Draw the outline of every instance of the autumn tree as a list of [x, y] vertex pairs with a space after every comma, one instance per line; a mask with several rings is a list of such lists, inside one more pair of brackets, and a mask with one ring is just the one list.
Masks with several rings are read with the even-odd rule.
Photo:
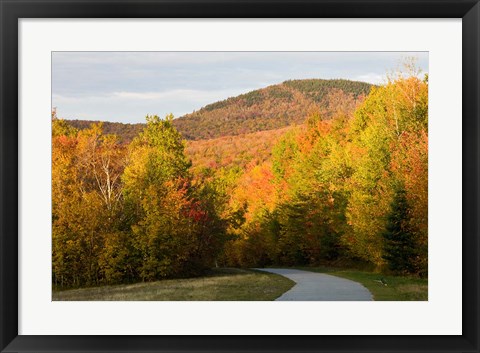
[[121, 208], [121, 196], [119, 177], [123, 171], [122, 150], [116, 145], [114, 136], [102, 135], [101, 125], [93, 125], [90, 129], [79, 131], [71, 128], [62, 120], [54, 118], [52, 122], [52, 174], [53, 264], [54, 280], [57, 285], [72, 285], [97, 284], [105, 280], [105, 274], [99, 260], [104, 250], [107, 237], [116, 233], [116, 224]]
[[164, 121], [157, 116], [148, 116], [146, 128], [131, 144], [127, 167], [123, 176], [125, 198], [127, 211], [131, 216], [130, 220], [133, 246], [135, 251], [132, 255], [134, 265], [141, 280], [147, 281], [165, 277], [180, 276], [199, 273], [207, 266], [212, 264], [219, 246], [215, 227], [211, 227], [214, 222], [215, 216], [207, 201], [195, 198], [198, 194], [192, 185], [192, 180], [189, 172], [190, 162], [184, 152], [185, 145], [182, 137], [172, 125], [173, 116], [169, 115]]
[[[405, 154], [405, 149], [399, 146], [405, 143], [406, 136], [426, 136], [428, 123], [428, 84], [415, 76], [405, 77], [399, 76], [382, 87], [374, 88], [363, 104], [356, 112], [351, 124], [349, 137], [353, 142], [348, 146], [350, 162], [354, 172], [347, 182], [350, 193], [347, 216], [353, 231], [349, 244], [352, 253], [366, 261], [370, 261], [378, 266], [383, 265], [382, 246], [382, 239], [379, 235], [385, 229], [389, 208], [394, 196], [395, 186], [406, 177], [402, 172], [409, 168], [405, 165], [406, 161], [394, 160], [396, 154]], [[424, 175], [417, 174], [417, 180], [424, 180], [416, 184], [419, 190], [412, 190], [410, 182], [406, 198], [414, 197], [412, 193], [421, 192], [423, 200], [426, 192], [426, 145], [410, 145], [410, 153], [423, 152], [421, 163], [417, 163], [416, 173], [425, 173]]]

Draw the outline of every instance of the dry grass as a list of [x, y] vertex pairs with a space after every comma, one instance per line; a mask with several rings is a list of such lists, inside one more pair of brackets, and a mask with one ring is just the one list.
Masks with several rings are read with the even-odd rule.
[[124, 285], [107, 286], [60, 291], [54, 291], [51, 298], [55, 301], [263, 301], [274, 300], [294, 285], [293, 281], [278, 275], [255, 271], [236, 269], [214, 269], [206, 276], [197, 278], [164, 280], [155, 282]]

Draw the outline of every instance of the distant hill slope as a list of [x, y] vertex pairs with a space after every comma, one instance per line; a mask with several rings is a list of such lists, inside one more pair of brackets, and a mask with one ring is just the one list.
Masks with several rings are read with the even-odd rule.
[[187, 155], [191, 158], [193, 169], [210, 168], [215, 169], [225, 167], [237, 166], [242, 169], [246, 169], [250, 165], [257, 165], [265, 162], [271, 160], [272, 148], [283, 135], [288, 131], [296, 128], [294, 127], [286, 127], [280, 129], [256, 132], [252, 133], [233, 136], [225, 136], [213, 139], [206, 140], [188, 141], [186, 151]]
[[314, 110], [321, 110], [328, 119], [328, 112], [325, 108], [328, 104], [329, 96], [340, 90], [347, 95], [355, 97], [368, 94], [372, 85], [367, 83], [347, 80], [331, 80], [309, 79], [307, 80], [293, 80], [270, 86], [208, 105], [197, 111], [174, 120], [176, 128], [189, 140], [209, 139], [224, 136], [230, 136], [280, 128], [303, 123], [308, 113]]
[[[372, 85], [364, 82], [336, 79], [337, 80], [308, 79], [304, 80], [292, 80], [250, 92], [207, 105], [196, 112], [174, 119], [174, 124], [187, 140], [205, 140], [227, 136], [232, 136], [282, 128], [292, 125], [298, 125], [303, 123], [310, 112], [319, 111], [327, 119], [333, 114], [340, 102], [351, 101], [352, 105], [358, 97], [368, 94]], [[144, 124], [128, 124], [104, 122], [103, 129], [105, 133], [118, 135], [122, 142], [129, 143], [143, 128]], [[93, 121], [75, 120], [69, 120], [70, 124], [76, 128], [83, 129], [88, 127]]]
[[66, 120], [68, 124], [69, 124], [75, 128], [81, 130], [89, 128], [93, 123], [103, 123], [103, 133], [108, 134], [113, 134], [117, 135], [121, 143], [128, 143], [132, 141], [134, 137], [138, 135], [143, 129], [145, 125], [141, 123], [133, 124], [127, 124], [116, 122], [80, 120]]

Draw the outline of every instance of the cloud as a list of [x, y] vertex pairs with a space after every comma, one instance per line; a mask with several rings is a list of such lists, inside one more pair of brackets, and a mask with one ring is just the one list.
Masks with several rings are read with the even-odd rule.
[[232, 89], [226, 90], [215, 90], [217, 91], [198, 90], [179, 89], [175, 90], [154, 92], [130, 92], [126, 91], [116, 92], [112, 93], [112, 98], [135, 100], [165, 100], [188, 101], [200, 102], [207, 101], [221, 97], [227, 98], [230, 96], [239, 94], [237, 90]]
[[366, 82], [379, 85], [384, 84], [386, 83], [387, 79], [386, 74], [370, 73], [366, 74], [365, 74], [354, 77], [353, 80]]
[[102, 119], [114, 121], [143, 121], [145, 113], [156, 113], [160, 115], [171, 112], [178, 116], [198, 109], [207, 104], [256, 89], [291, 79], [322, 78], [343, 78], [380, 84], [384, 82], [387, 71], [396, 68], [402, 57], [413, 55], [419, 58], [418, 64], [424, 71], [428, 71], [428, 53], [384, 52], [53, 52], [52, 57], [52, 103], [67, 117]]
[[70, 119], [101, 120], [129, 122], [143, 122], [145, 115], [155, 114], [161, 116], [172, 113], [177, 117], [191, 112], [213, 102], [226, 99], [247, 92], [255, 88], [239, 89], [211, 90], [178, 90], [151, 92], [119, 91], [110, 94], [73, 96], [54, 94], [52, 97], [52, 106], [57, 107], [59, 117]]

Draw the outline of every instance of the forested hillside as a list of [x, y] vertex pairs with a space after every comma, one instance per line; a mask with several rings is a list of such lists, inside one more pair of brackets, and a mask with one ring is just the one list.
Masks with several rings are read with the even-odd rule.
[[351, 114], [338, 114], [328, 120], [315, 113], [309, 116], [305, 128], [288, 132], [274, 145], [272, 161], [252, 167], [239, 177], [230, 201], [234, 210], [242, 210], [245, 220], [238, 232], [236, 240], [226, 244], [225, 257], [228, 264], [247, 267], [277, 264], [289, 266], [351, 261], [372, 265], [376, 268], [403, 274], [414, 273], [423, 276], [427, 274], [428, 194], [428, 80], [421, 81], [415, 77], [399, 78], [384, 86], [373, 89], [363, 103]]
[[263, 131], [235, 136], [227, 136], [209, 140], [187, 141], [186, 146], [186, 153], [192, 161], [192, 167], [195, 171], [204, 168], [216, 169], [228, 167], [237, 167], [242, 170], [246, 168], [250, 165], [257, 165], [271, 160], [273, 147], [281, 137], [288, 131], [299, 127], [287, 127], [282, 129]]
[[339, 99], [338, 95], [343, 95], [352, 101], [369, 93], [371, 85], [366, 83], [344, 80], [311, 80], [303, 80], [287, 81], [281, 84], [271, 86], [208, 105], [198, 111], [179, 118], [174, 121], [174, 125], [186, 139], [193, 140], [207, 139], [275, 129], [304, 123], [306, 116], [313, 111], [322, 111], [325, 118], [330, 118], [333, 114]]
[[145, 128], [145, 124], [141, 123], [133, 124], [126, 124], [117, 122], [80, 120], [66, 120], [67, 123], [72, 127], [79, 130], [89, 129], [93, 124], [102, 124], [102, 130], [104, 134], [109, 134], [118, 136], [118, 141], [122, 144], [128, 144]]
[[[307, 115], [313, 111], [321, 112], [322, 116], [327, 120], [337, 113], [339, 109], [352, 109], [358, 99], [362, 99], [370, 91], [371, 85], [366, 83], [346, 80], [329, 80], [312, 79], [308, 80], [294, 80], [271, 86], [207, 105], [196, 112], [191, 113], [173, 120], [173, 124], [186, 140], [199, 140], [216, 138], [226, 136], [242, 135], [254, 132], [277, 129], [292, 125], [303, 124]], [[103, 122], [103, 131], [108, 134], [116, 134], [121, 142], [130, 142], [143, 128], [145, 124], [127, 124]], [[68, 120], [69, 124], [78, 129], [88, 128], [93, 121], [75, 120]]]
[[421, 79], [414, 75], [398, 74], [382, 86], [376, 87], [344, 80], [294, 80], [215, 103], [182, 118], [148, 116], [146, 125], [136, 126], [109, 125], [119, 129], [113, 135], [107, 124], [95, 124], [86, 128], [53, 116], [52, 159], [53, 284], [59, 288], [145, 281], [198, 275], [212, 266], [240, 267], [316, 265], [347, 262], [366, 264], [381, 272], [426, 277], [428, 264], [428, 77]]

